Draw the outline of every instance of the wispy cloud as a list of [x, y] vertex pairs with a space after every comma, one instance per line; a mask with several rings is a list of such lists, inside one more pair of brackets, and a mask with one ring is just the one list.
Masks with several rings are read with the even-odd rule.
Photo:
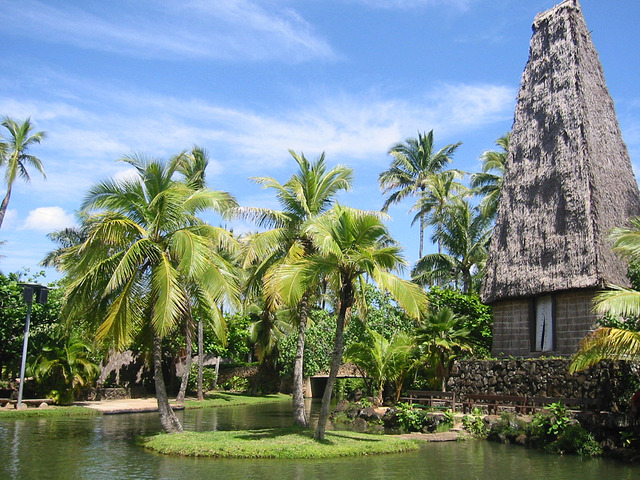
[[[63, 159], [64, 163], [51, 170], [72, 168], [71, 176], [91, 175], [95, 178], [122, 170], [122, 165], [115, 167], [111, 161], [134, 150], [157, 156], [167, 156], [195, 144], [207, 147], [212, 156], [211, 170], [219, 173], [242, 165], [252, 175], [258, 174], [266, 166], [278, 166], [288, 159], [287, 148], [314, 154], [325, 151], [336, 158], [348, 158], [351, 162], [368, 161], [374, 156], [383, 156], [391, 144], [409, 135], [415, 135], [416, 129], [435, 129], [439, 136], [459, 135], [478, 127], [507, 119], [512, 115], [515, 93], [512, 88], [498, 85], [442, 84], [434, 86], [414, 98], [392, 98], [376, 91], [316, 93], [305, 97], [303, 109], [295, 99], [275, 109], [251, 110], [213, 103], [204, 99], [160, 95], [141, 90], [124, 90], [91, 82], [84, 85], [76, 79], [69, 79], [59, 84], [71, 84], [78, 97], [70, 98], [61, 89], [56, 100], [40, 101], [32, 98], [25, 106], [16, 100], [0, 101], [0, 110], [10, 115], [27, 111], [40, 120], [38, 127], [51, 133], [42, 148], [56, 152], [50, 157]], [[95, 110], [89, 99], [102, 98], [102, 110]], [[87, 159], [69, 167], [69, 159]], [[256, 142], [256, 132], [260, 132], [260, 139]], [[49, 183], [56, 180], [49, 174]]]
[[352, 2], [360, 3], [372, 8], [387, 9], [411, 9], [425, 7], [444, 7], [464, 11], [472, 4], [477, 2], [479, 0], [345, 0]]
[[[293, 10], [274, 6], [269, 11], [252, 0], [226, 0], [221, 2], [156, 0], [152, 2], [127, 2], [123, 0], [111, 0], [107, 9], [102, 2], [88, 1], [72, 6], [65, 2], [49, 3], [32, 0], [17, 2], [10, 0], [0, 0], [3, 18], [12, 20], [3, 22], [3, 33], [22, 35], [46, 41], [72, 45], [79, 48], [111, 52], [135, 57], [177, 60], [185, 58], [262, 61], [271, 60], [294, 62], [316, 59], [332, 59], [336, 57], [330, 45], [313, 31], [312, 26]], [[112, 11], [119, 11], [116, 18]]]

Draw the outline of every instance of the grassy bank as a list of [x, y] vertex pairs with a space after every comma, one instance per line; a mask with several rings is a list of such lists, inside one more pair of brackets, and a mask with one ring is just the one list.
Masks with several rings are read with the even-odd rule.
[[352, 432], [327, 432], [325, 441], [319, 442], [313, 440], [313, 430], [292, 427], [281, 429], [268, 429], [244, 431], [187, 432], [179, 434], [160, 434], [149, 437], [142, 437], [138, 440], [140, 445], [160, 453], [174, 455], [234, 458], [312, 459], [404, 452], [418, 449], [418, 443], [413, 441], [390, 436], [360, 434]]
[[224, 392], [213, 392], [206, 395], [204, 401], [188, 400], [184, 402], [185, 409], [197, 409], [217, 407], [245, 405], [252, 405], [270, 403], [277, 401], [284, 401], [292, 399], [289, 395], [281, 394], [274, 394], [257, 396], [253, 396], [236, 393]]
[[37, 417], [55, 417], [78, 416], [91, 416], [101, 414], [98, 411], [84, 407], [74, 406], [54, 406], [56, 407], [40, 408], [29, 408], [25, 410], [10, 410], [0, 409], [0, 419], [13, 419]]

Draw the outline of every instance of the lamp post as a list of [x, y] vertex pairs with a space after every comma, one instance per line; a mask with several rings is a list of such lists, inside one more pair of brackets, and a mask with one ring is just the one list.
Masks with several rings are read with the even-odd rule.
[[34, 295], [37, 303], [46, 304], [48, 297], [48, 287], [39, 284], [29, 283], [20, 283], [19, 285], [23, 287], [23, 296], [24, 300], [27, 304], [27, 309], [23, 347], [21, 363], [20, 378], [18, 398], [17, 402], [16, 409], [20, 409], [22, 404], [22, 400], [27, 352], [29, 330], [31, 313]]

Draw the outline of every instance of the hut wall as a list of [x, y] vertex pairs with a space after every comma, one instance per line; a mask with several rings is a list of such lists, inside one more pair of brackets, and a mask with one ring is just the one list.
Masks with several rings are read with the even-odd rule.
[[528, 357], [562, 355], [571, 355], [575, 353], [581, 340], [595, 327], [596, 317], [592, 310], [592, 302], [595, 291], [591, 290], [572, 290], [553, 294], [555, 305], [554, 326], [555, 330], [554, 349], [549, 352], [540, 352], [532, 351], [531, 345], [532, 323], [531, 303], [532, 299], [525, 298], [508, 300], [496, 302], [493, 306], [494, 322], [492, 354], [497, 357], [511, 356], [518, 357]]

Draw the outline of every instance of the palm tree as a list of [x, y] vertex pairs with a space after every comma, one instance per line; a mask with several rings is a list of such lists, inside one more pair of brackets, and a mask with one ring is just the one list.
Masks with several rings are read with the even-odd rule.
[[434, 233], [433, 239], [441, 244], [448, 253], [438, 253], [426, 255], [419, 260], [412, 271], [412, 278], [421, 285], [428, 285], [434, 281], [445, 282], [453, 280], [462, 282], [462, 289], [464, 293], [471, 293], [474, 289], [473, 277], [483, 269], [487, 256], [488, 246], [491, 234], [490, 220], [481, 213], [478, 208], [472, 208], [467, 200], [461, 199], [454, 199], [442, 214], [440, 229]]
[[75, 397], [90, 386], [95, 379], [99, 376], [100, 368], [91, 358], [92, 348], [86, 343], [75, 337], [55, 339], [51, 344], [44, 346], [35, 359], [33, 365], [34, 375], [38, 383], [48, 388], [47, 396], [51, 395], [51, 390], [57, 391], [58, 403], [72, 403]]
[[508, 152], [510, 139], [510, 131], [503, 136], [496, 140], [496, 144], [502, 149], [498, 151], [486, 151], [481, 155], [482, 169], [482, 173], [475, 173], [471, 175], [471, 187], [479, 194], [483, 196], [481, 203], [482, 212], [486, 216], [493, 219], [496, 215], [499, 197], [502, 186], [503, 179]]
[[440, 380], [442, 391], [446, 391], [446, 383], [448, 379], [453, 361], [464, 352], [472, 352], [471, 331], [463, 327], [463, 319], [456, 316], [451, 309], [444, 307], [435, 312], [430, 312], [417, 330], [417, 341], [425, 351], [427, 359], [434, 363], [436, 375]]
[[[204, 189], [206, 186], [205, 176], [209, 161], [207, 150], [197, 146], [193, 146], [189, 152], [182, 152], [172, 159], [176, 162], [176, 169], [183, 175], [185, 183], [196, 190]], [[192, 317], [187, 315], [185, 326], [186, 348], [186, 358], [185, 367], [176, 401], [183, 402], [185, 397], [191, 365], [193, 345], [192, 322]], [[197, 400], [201, 401], [204, 400], [203, 384], [204, 360], [203, 338], [204, 334], [203, 316], [198, 316], [197, 325], [198, 361], [197, 386]], [[219, 318], [217, 324], [224, 320]]]
[[[418, 138], [407, 138], [404, 142], [394, 145], [388, 152], [393, 158], [388, 170], [382, 172], [379, 176], [379, 184], [384, 194], [391, 193], [384, 203], [382, 209], [385, 213], [391, 205], [398, 203], [409, 196], [416, 196], [421, 197], [423, 192], [429, 188], [428, 179], [432, 174], [441, 172], [446, 164], [452, 162], [451, 158], [461, 142], [447, 145], [434, 153], [433, 136], [433, 130], [425, 134], [418, 133]], [[419, 248], [419, 257], [422, 257], [424, 240], [425, 216], [419, 212], [420, 243]]]
[[355, 342], [350, 344], [345, 351], [345, 359], [355, 364], [365, 379], [370, 379], [373, 384], [378, 401], [382, 404], [384, 387], [386, 383], [391, 383], [394, 391], [394, 402], [399, 398], [405, 378], [414, 363], [414, 338], [404, 332], [397, 332], [389, 339], [375, 331], [368, 329], [364, 342]]
[[0, 142], [0, 163], [5, 169], [5, 178], [7, 189], [5, 196], [0, 206], [0, 227], [1, 227], [8, 205], [12, 192], [12, 188], [16, 178], [20, 177], [28, 183], [30, 180], [30, 176], [27, 167], [32, 167], [36, 169], [46, 178], [41, 160], [35, 156], [28, 154], [28, 150], [33, 144], [41, 142], [45, 137], [45, 132], [32, 132], [33, 126], [29, 117], [21, 123], [5, 116], [2, 125], [9, 131], [9, 138]]
[[[579, 371], [592, 366], [606, 359], [617, 359], [638, 360], [640, 356], [640, 332], [621, 328], [603, 327], [596, 330], [582, 341], [570, 367], [571, 372]], [[625, 288], [612, 285], [610, 290], [602, 292], [596, 296], [594, 300], [596, 313], [611, 315], [624, 318], [640, 316], [640, 291], [632, 288]], [[613, 229], [609, 237], [613, 240], [613, 250], [637, 265], [640, 258], [640, 218], [632, 218], [629, 227]]]
[[182, 427], [169, 404], [162, 371], [162, 339], [170, 335], [194, 308], [212, 318], [221, 318], [220, 303], [237, 301], [239, 288], [228, 262], [211, 247], [232, 245], [234, 240], [226, 230], [205, 224], [196, 214], [207, 209], [224, 212], [235, 206], [235, 200], [227, 193], [194, 188], [172, 178], [177, 171], [177, 161], [163, 162], [136, 157], [128, 157], [123, 160], [133, 165], [137, 173], [136, 179], [103, 181], [90, 189], [82, 205], [83, 210], [89, 215], [87, 238], [82, 244], [71, 248], [63, 255], [62, 264], [68, 275], [69, 283], [64, 300], [63, 315], [70, 320], [80, 318], [98, 322], [96, 338], [121, 348], [127, 345], [134, 334], [141, 333], [152, 339], [154, 376], [160, 421], [167, 432], [181, 431]]
[[411, 317], [418, 318], [426, 306], [426, 295], [417, 285], [397, 277], [391, 271], [405, 264], [399, 248], [391, 239], [386, 228], [378, 216], [337, 205], [331, 211], [308, 222], [304, 231], [313, 242], [315, 252], [307, 256], [298, 258], [291, 263], [281, 265], [270, 279], [288, 304], [295, 304], [319, 278], [326, 278], [338, 296], [336, 303], [338, 312], [334, 345], [329, 375], [324, 393], [316, 431], [314, 438], [324, 440], [333, 389], [342, 358], [344, 342], [344, 328], [351, 314], [352, 306], [359, 293], [363, 294], [365, 278], [372, 280], [382, 289], [389, 292]]
[[[412, 209], [417, 212], [412, 222], [412, 226], [416, 221], [420, 221], [427, 225], [433, 225], [437, 230], [442, 228], [442, 220], [447, 207], [454, 198], [462, 197], [468, 193], [468, 188], [455, 180], [464, 174], [457, 170], [447, 170], [430, 175], [426, 180], [426, 184], [427, 188], [422, 192], [418, 200]], [[442, 253], [442, 247], [441, 242], [438, 242], [438, 253]]]
[[[346, 166], [338, 165], [327, 171], [324, 154], [312, 162], [290, 150], [289, 152], [298, 164], [299, 170], [283, 185], [271, 177], [258, 177], [252, 179], [264, 188], [273, 189], [282, 208], [281, 211], [261, 208], [242, 208], [237, 210], [239, 214], [254, 221], [261, 227], [270, 227], [268, 231], [250, 236], [247, 240], [245, 267], [255, 264], [248, 282], [250, 293], [257, 297], [262, 297], [267, 310], [273, 311], [278, 305], [278, 299], [270, 292], [261, 292], [266, 276], [281, 263], [300, 256], [304, 257], [312, 254], [314, 250], [311, 240], [302, 228], [305, 223], [321, 214], [331, 207], [338, 193], [351, 188], [352, 170]], [[303, 365], [305, 338], [312, 289], [310, 284], [308, 288], [296, 304], [298, 336], [293, 372], [293, 416], [295, 425], [309, 426], [304, 406], [303, 383]]]

